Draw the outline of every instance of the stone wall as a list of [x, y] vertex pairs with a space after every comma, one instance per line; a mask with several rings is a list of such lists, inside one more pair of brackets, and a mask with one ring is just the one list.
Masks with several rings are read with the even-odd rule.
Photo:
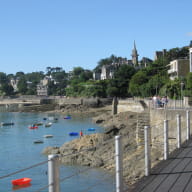
[[142, 112], [144, 111], [146, 106], [145, 106], [144, 102], [140, 100], [126, 99], [124, 100], [118, 100], [117, 113], [129, 111], [136, 112]]
[[[172, 139], [176, 139], [177, 133], [177, 115], [178, 113], [181, 117], [181, 128], [182, 134], [181, 136], [183, 141], [185, 140], [186, 136], [186, 110], [173, 110], [157, 109], [155, 110], [151, 109], [150, 112], [150, 123], [151, 129], [152, 139], [158, 138], [160, 141], [163, 137], [164, 128], [163, 130], [164, 122], [164, 120], [168, 119], [169, 133], [169, 138]], [[190, 114], [191, 124], [192, 122], [192, 111]]]

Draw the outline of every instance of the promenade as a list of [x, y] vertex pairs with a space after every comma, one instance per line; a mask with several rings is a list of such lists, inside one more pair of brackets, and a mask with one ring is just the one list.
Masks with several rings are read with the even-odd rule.
[[165, 161], [165, 160], [161, 162], [158, 166], [153, 169], [152, 170], [150, 176], [144, 177], [137, 183], [136, 182], [135, 186], [131, 189], [127, 191], [136, 192], [191, 192], [192, 190], [192, 140], [189, 140], [187, 143], [183, 144], [181, 148], [175, 151], [174, 153], [170, 155], [169, 159]]

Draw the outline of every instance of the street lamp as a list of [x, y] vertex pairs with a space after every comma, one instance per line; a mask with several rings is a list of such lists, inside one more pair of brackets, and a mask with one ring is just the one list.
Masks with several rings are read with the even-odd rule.
[[184, 82], [182, 82], [180, 83], [181, 87], [181, 107], [183, 107], [183, 93], [182, 95], [183, 92]]

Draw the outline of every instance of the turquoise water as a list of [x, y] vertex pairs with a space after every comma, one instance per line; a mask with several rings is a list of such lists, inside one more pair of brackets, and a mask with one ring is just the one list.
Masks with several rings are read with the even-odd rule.
[[[41, 153], [46, 146], [60, 146], [64, 143], [80, 136], [73, 137], [69, 136], [69, 132], [79, 132], [82, 130], [84, 134], [90, 134], [94, 133], [87, 130], [90, 128], [94, 128], [96, 132], [103, 132], [102, 128], [92, 123], [90, 118], [86, 118], [82, 116], [74, 116], [70, 119], [64, 119], [64, 115], [56, 114], [24, 113], [0, 113], [0, 122], [14, 122], [14, 126], [1, 126], [0, 129], [0, 177], [31, 166], [47, 160], [47, 157]], [[60, 191], [73, 192], [79, 192], [83, 191], [94, 192], [103, 192], [114, 191], [114, 178], [109, 174], [99, 169], [90, 169], [88, 171], [68, 179], [64, 179], [69, 176], [74, 175], [86, 167], [74, 166], [68, 166], [60, 165], [60, 177], [62, 181], [60, 184]], [[43, 188], [48, 185], [47, 167], [47, 163], [14, 175], [0, 179], [0, 192], [18, 191], [31, 192], [39, 191], [39, 189]], [[29, 176], [32, 180], [31, 185], [24, 188], [16, 188], [11, 185], [11, 180], [20, 178]], [[45, 123], [46, 121], [42, 119], [46, 118], [48, 119], [54, 117], [58, 118], [57, 122], [53, 123], [51, 127], [38, 126], [38, 129], [29, 129], [29, 125], [30, 125], [36, 122], [41, 122]], [[41, 140], [44, 142], [40, 144], [34, 144], [34, 140]], [[53, 135], [53, 138], [45, 138], [44, 135]], [[47, 192], [48, 188], [40, 190], [40, 191]]]

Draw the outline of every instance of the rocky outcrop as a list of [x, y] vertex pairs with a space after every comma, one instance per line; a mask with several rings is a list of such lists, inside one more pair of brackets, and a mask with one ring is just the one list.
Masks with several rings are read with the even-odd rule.
[[[136, 160], [140, 154], [143, 154], [143, 150], [137, 148], [137, 144], [135, 138], [135, 134], [137, 122], [137, 113], [129, 112], [122, 113], [112, 116], [109, 112], [93, 118], [93, 122], [100, 122], [100, 125], [104, 127], [104, 133], [100, 134], [85, 135], [80, 138], [67, 143], [58, 148], [52, 147], [46, 148], [43, 153], [50, 154], [56, 153], [61, 155], [61, 162], [65, 164], [76, 164], [89, 166], [96, 167], [101, 167], [106, 169], [110, 171], [114, 171], [115, 164], [114, 157], [115, 150], [114, 139], [115, 135], [122, 135], [122, 146], [124, 154], [125, 154], [124, 159], [125, 163], [123, 164], [127, 167], [124, 171], [124, 175], [127, 181], [132, 181], [136, 178], [138, 178], [142, 175], [141, 172], [143, 173], [143, 162], [141, 162], [142, 166], [140, 165], [139, 160]], [[138, 171], [135, 170], [135, 166], [131, 166], [137, 161]]]

